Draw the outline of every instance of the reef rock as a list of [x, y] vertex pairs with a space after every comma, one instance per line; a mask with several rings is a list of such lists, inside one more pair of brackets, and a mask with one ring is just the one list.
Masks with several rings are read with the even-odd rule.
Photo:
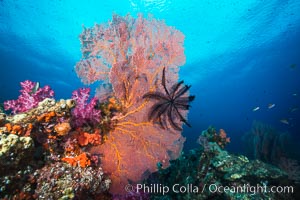
[[[272, 186], [284, 187], [285, 186], [293, 186], [295, 193], [296, 187], [292, 181], [288, 179], [287, 174], [275, 166], [267, 164], [258, 160], [250, 160], [244, 156], [231, 154], [224, 150], [215, 142], [209, 142], [209, 150], [199, 149], [194, 149], [185, 154], [182, 154], [177, 160], [173, 160], [167, 169], [161, 169], [157, 172], [150, 175], [145, 184], [150, 188], [163, 186], [169, 188], [169, 191], [162, 196], [162, 193], [150, 193], [152, 199], [239, 199], [281, 199], [283, 194], [267, 192], [259, 192], [257, 188], [264, 188], [268, 189]], [[293, 199], [296, 194], [289, 193], [285, 193], [284, 199]]]
[[43, 167], [42, 169], [36, 171], [39, 177], [37, 180], [37, 187], [35, 191], [36, 196], [40, 199], [95, 199], [96, 197], [99, 199], [104, 199], [108, 194], [107, 192], [109, 188], [111, 181], [104, 174], [101, 168], [97, 168], [87, 167], [88, 168], [75, 167], [75, 168], [67, 164], [60, 162]]
[[32, 138], [28, 137], [20, 137], [16, 135], [12, 134], [0, 134], [0, 174], [1, 174], [8, 169], [13, 169], [17, 167], [22, 162], [32, 156], [31, 152], [33, 151], [34, 145]]

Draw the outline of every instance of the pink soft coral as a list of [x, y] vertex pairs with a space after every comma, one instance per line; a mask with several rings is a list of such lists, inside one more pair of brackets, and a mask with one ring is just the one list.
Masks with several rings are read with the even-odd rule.
[[40, 102], [46, 98], [50, 98], [54, 96], [54, 91], [47, 85], [42, 88], [37, 88], [38, 84], [37, 82], [33, 82], [29, 80], [24, 80], [26, 81], [20, 82], [20, 84], [22, 88], [20, 91], [21, 94], [19, 96], [17, 100], [8, 100], [4, 102], [4, 109], [7, 110], [12, 110], [13, 115], [14, 114], [22, 112], [25, 112], [37, 106], [39, 102]]
[[76, 107], [73, 109], [72, 114], [73, 118], [73, 122], [76, 127], [79, 127], [85, 124], [94, 125], [99, 122], [101, 118], [100, 111], [100, 110], [95, 109], [96, 103], [97, 105], [97, 100], [96, 98], [92, 98], [88, 104], [88, 102], [90, 95], [90, 88], [80, 88], [72, 93], [72, 97], [76, 102]]

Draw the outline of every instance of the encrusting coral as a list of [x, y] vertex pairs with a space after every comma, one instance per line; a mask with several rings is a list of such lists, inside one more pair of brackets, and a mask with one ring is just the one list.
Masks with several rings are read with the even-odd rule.
[[[99, 196], [101, 192], [108, 191], [110, 180], [105, 178], [101, 168], [99, 168], [99, 156], [93, 155], [86, 151], [90, 147], [101, 143], [100, 129], [88, 127], [78, 128], [72, 126], [71, 123], [73, 116], [71, 111], [76, 104], [73, 100], [61, 100], [56, 102], [54, 99], [45, 99], [37, 104], [38, 106], [27, 111], [16, 115], [8, 115], [3, 118], [3, 125], [0, 129], [0, 158], [1, 162], [0, 167], [1, 171], [0, 176], [0, 187], [1, 189], [0, 198], [4, 198], [4, 195], [8, 196], [13, 199], [27, 199], [47, 197], [51, 197], [51, 192], [45, 193], [41, 187], [48, 187], [53, 192], [59, 187], [63, 188], [65, 186], [56, 186], [52, 184], [54, 181], [70, 183], [68, 190], [73, 198], [78, 198], [82, 195], [95, 195]], [[68, 175], [68, 180], [64, 180], [67, 175], [55, 176], [59, 169], [54, 167], [59, 165], [69, 165], [69, 171], [75, 171], [80, 172], [80, 168], [88, 173], [79, 175], [83, 179], [79, 181], [74, 179], [73, 174]], [[66, 194], [64, 189], [63, 191], [53, 194], [56, 198], [64, 198]], [[103, 185], [99, 188], [94, 184], [98, 184], [106, 180], [105, 186]], [[72, 187], [74, 183], [78, 184], [78, 188]], [[41, 167], [48, 170], [40, 170]]]
[[91, 162], [87, 156], [86, 153], [81, 153], [81, 154], [75, 157], [66, 157], [62, 158], [62, 161], [64, 161], [68, 163], [73, 166], [77, 166], [78, 165], [83, 168], [91, 165]]
[[54, 126], [54, 128], [55, 132], [59, 135], [57, 136], [63, 136], [67, 134], [71, 129], [70, 123], [66, 122], [61, 122], [63, 123], [59, 123]]
[[[213, 140], [214, 133], [216, 129], [210, 126], [207, 130], [202, 131], [201, 137], [200, 147], [184, 152], [177, 160], [171, 161], [170, 167], [166, 169], [161, 169], [157, 172], [153, 173], [149, 179], [145, 181], [145, 185], [150, 186], [155, 185], [168, 187], [173, 189], [165, 193], [161, 192], [151, 192], [149, 199], [230, 199], [234, 200], [239, 199], [298, 199], [296, 193], [262, 192], [270, 187], [290, 187], [292, 183], [287, 177], [286, 173], [272, 165], [264, 163], [259, 160], [249, 160], [246, 156], [232, 154], [223, 149], [222, 145], [219, 144], [220, 140]], [[212, 188], [227, 188], [227, 192], [218, 192]], [[257, 188], [260, 192], [250, 189], [250, 187]], [[221, 128], [220, 134], [222, 135], [226, 132]]]
[[23, 162], [26, 162], [26, 158], [27, 159], [32, 156], [34, 145], [32, 138], [28, 137], [20, 137], [16, 135], [12, 134], [7, 135], [5, 134], [0, 134], [0, 174], [2, 174], [10, 169], [11, 170], [15, 168]]
[[37, 169], [37, 173], [44, 175], [37, 179], [37, 187], [35, 191], [36, 196], [38, 196], [38, 199], [108, 199], [101, 195], [108, 190], [111, 181], [104, 175], [102, 169], [98, 167], [96, 168], [89, 167], [83, 168], [79, 166], [75, 167], [62, 162], [58, 162], [53, 164], [48, 165], [38, 170]]

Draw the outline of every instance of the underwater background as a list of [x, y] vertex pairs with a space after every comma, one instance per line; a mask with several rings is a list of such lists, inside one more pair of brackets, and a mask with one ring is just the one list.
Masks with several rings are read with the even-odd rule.
[[[78, 37], [82, 30], [82, 25], [90, 27], [97, 23], [107, 22], [114, 13], [125, 15], [129, 13], [135, 17], [138, 13], [151, 14], [157, 19], [165, 20], [166, 24], [175, 27], [185, 35], [184, 45], [186, 58], [186, 64], [180, 68], [180, 79], [191, 85], [191, 93], [196, 95], [188, 116], [192, 128], [185, 127], [183, 134], [188, 138], [184, 148], [193, 147], [200, 131], [211, 125], [225, 129], [230, 135], [232, 139], [229, 148], [238, 152], [241, 150], [240, 139], [243, 134], [251, 128], [254, 119], [269, 124], [282, 131], [288, 131], [295, 137], [295, 141], [299, 141], [300, 123], [299, 97], [300, 93], [300, 71], [299, 67], [300, 51], [300, 16], [297, 12], [300, 8], [300, 1], [254, 1], [179, 1], [119, 1], [109, 2], [89, 1], [85, 3], [73, 1], [10, 1], [2, 0], [0, 4], [0, 43], [1, 69], [0, 80], [1, 102], [10, 99], [16, 99], [19, 93], [19, 82], [26, 80], [38, 81], [44, 85], [50, 85], [56, 93], [56, 98], [70, 98], [72, 91], [83, 86], [79, 79], [74, 71], [74, 66], [80, 58], [80, 43]], [[268, 104], [275, 104], [274, 108], [268, 110]], [[287, 119], [288, 125], [279, 121]], [[256, 112], [251, 111], [256, 107], [260, 107]]]
[[[192, 85], [189, 93], [196, 96], [189, 109], [188, 120], [191, 127], [184, 126], [182, 134], [186, 139], [184, 146], [185, 152], [200, 145], [195, 142], [202, 131], [213, 125], [218, 129], [224, 129], [230, 138], [230, 143], [225, 147], [229, 152], [239, 154], [247, 154], [247, 139], [245, 135], [255, 124], [262, 123], [272, 127], [279, 133], [286, 133], [290, 136], [288, 146], [282, 146], [288, 149], [290, 158], [300, 161], [300, 108], [300, 1], [294, 0], [232, 0], [228, 1], [208, 0], [199, 1], [195, 0], [184, 1], [176, 0], [146, 0], [140, 1], [132, 0], [104, 1], [90, 0], [86, 1], [62, 0], [45, 1], [1, 0], [0, 5], [0, 102], [18, 98], [21, 81], [28, 80], [38, 82], [42, 85], [50, 85], [55, 92], [55, 99], [66, 99], [71, 98], [73, 90], [86, 86], [79, 79], [74, 68], [76, 64], [81, 58], [79, 34], [83, 31], [83, 27], [91, 27], [98, 23], [105, 23], [111, 20], [113, 13], [124, 17], [127, 13], [136, 18], [140, 12], [146, 17], [150, 14], [156, 19], [165, 21], [167, 25], [175, 28], [185, 34], [184, 51], [186, 58], [186, 63], [180, 68], [179, 80], [184, 80], [185, 84]], [[89, 85], [93, 96], [98, 83]], [[255, 158], [250, 152], [250, 157]]]

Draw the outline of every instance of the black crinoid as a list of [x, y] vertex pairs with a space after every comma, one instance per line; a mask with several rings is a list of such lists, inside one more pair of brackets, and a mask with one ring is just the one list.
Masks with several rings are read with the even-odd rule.
[[191, 127], [187, 121], [182, 115], [181, 111], [190, 109], [189, 103], [194, 100], [195, 96], [187, 96], [185, 95], [191, 86], [189, 85], [184, 85], [184, 81], [181, 81], [173, 85], [169, 91], [166, 86], [165, 67], [162, 74], [162, 85], [165, 93], [159, 92], [149, 92], [144, 95], [143, 98], [155, 100], [157, 101], [152, 107], [150, 112], [148, 113], [148, 117], [149, 121], [159, 122], [160, 126], [165, 129], [167, 126], [167, 121], [175, 130], [182, 131], [181, 124], [176, 123], [178, 119], [182, 122], [184, 122], [187, 126]]

